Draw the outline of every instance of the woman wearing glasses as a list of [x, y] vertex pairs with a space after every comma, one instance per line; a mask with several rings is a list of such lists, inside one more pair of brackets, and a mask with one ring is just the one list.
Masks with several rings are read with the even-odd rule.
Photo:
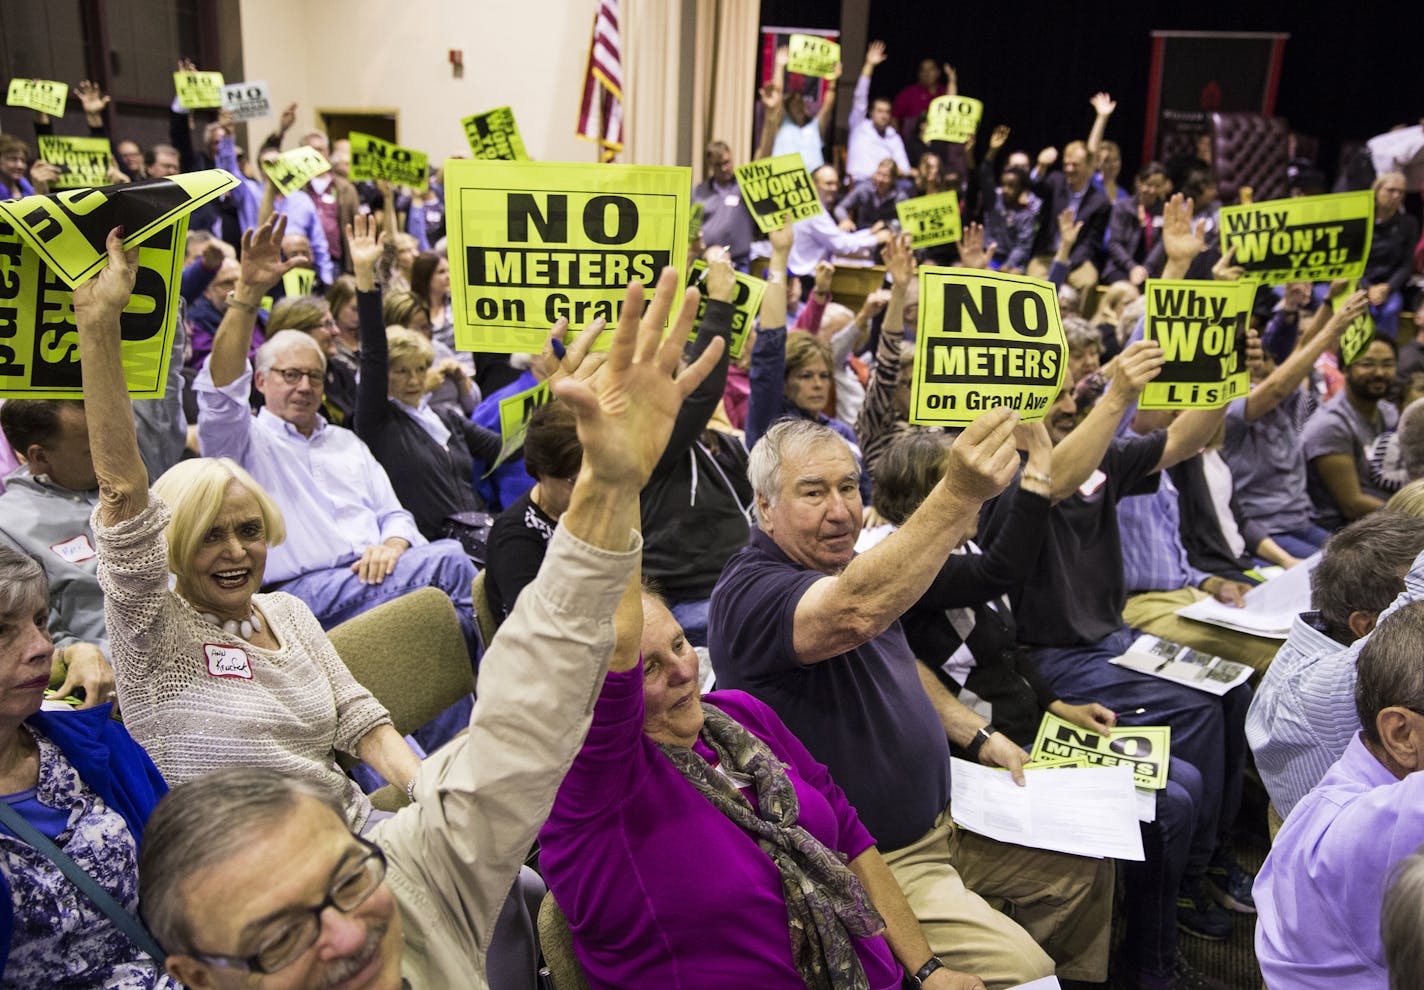
[[[127, 726], [172, 784], [239, 761], [274, 768], [330, 792], [354, 829], [362, 830], [373, 812], [368, 799], [335, 762], [336, 750], [361, 758], [397, 786], [412, 781], [420, 762], [392, 726], [386, 711], [348, 672], [308, 606], [284, 593], [260, 594], [268, 550], [286, 535], [281, 512], [260, 485], [233, 460], [206, 458], [183, 461], [163, 475], [150, 491], [135, 441], [119, 346], [119, 317], [133, 287], [135, 258], [110, 234], [108, 267], [74, 293], [80, 334], [91, 447], [101, 495], [93, 523], [115, 672]], [[270, 223], [245, 236], [244, 266], [275, 281], [281, 275], [280, 231]], [[293, 372], [299, 380], [308, 370], [271, 367], [271, 373]]]
[[[137, 849], [146, 819], [167, 788], [150, 759], [111, 715], [112, 704], [58, 714], [40, 710], [49, 678], [54, 645], [48, 629], [49, 593], [44, 571], [35, 560], [0, 543], [0, 804], [0, 960], [0, 985], [17, 987], [62, 986], [145, 988], [178, 986], [77, 886], [67, 879], [43, 847], [52, 842], [112, 899], [116, 910], [133, 914], [138, 904]], [[26, 825], [39, 833], [41, 841], [26, 833]]]

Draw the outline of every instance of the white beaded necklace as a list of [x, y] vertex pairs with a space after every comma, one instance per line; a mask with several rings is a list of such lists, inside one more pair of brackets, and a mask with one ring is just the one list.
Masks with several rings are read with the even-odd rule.
[[257, 611], [254, 606], [251, 610], [249, 619], [239, 620], [220, 620], [216, 614], [208, 612], [199, 612], [200, 616], [211, 624], [221, 629], [228, 634], [249, 642], [254, 633], [260, 633], [263, 629], [263, 624]]

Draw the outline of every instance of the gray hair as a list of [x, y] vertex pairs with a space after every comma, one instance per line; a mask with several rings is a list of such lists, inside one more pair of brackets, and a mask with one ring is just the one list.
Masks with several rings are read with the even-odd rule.
[[1381, 741], [1375, 719], [1379, 712], [1390, 707], [1402, 707], [1424, 711], [1424, 667], [1419, 658], [1424, 652], [1424, 602], [1415, 602], [1393, 612], [1374, 629], [1360, 654], [1357, 666], [1358, 676], [1355, 693], [1356, 710], [1366, 741], [1379, 745]]
[[157, 941], [170, 953], [193, 947], [193, 932], [181, 885], [226, 858], [229, 846], [214, 840], [214, 836], [249, 835], [288, 814], [303, 795], [321, 803], [345, 822], [344, 812], [333, 794], [307, 781], [293, 778], [271, 768], [227, 767], [175, 787], [162, 798], [146, 824], [139, 860], [140, 913]]
[[1378, 615], [1405, 589], [1400, 573], [1424, 550], [1424, 519], [1384, 509], [1357, 521], [1332, 535], [1324, 547], [1321, 561], [1311, 574], [1312, 608], [1319, 611], [1327, 634], [1339, 642], [1349, 644], [1356, 638], [1349, 627], [1349, 617], [1356, 610]]
[[1079, 316], [1070, 316], [1066, 315], [1061, 318], [1069, 352], [1081, 352], [1088, 349], [1092, 349], [1100, 352], [1102, 348], [1100, 336], [1095, 327], [1087, 320]]
[[48, 601], [49, 592], [46, 574], [38, 561], [4, 543], [0, 543], [0, 616], [11, 616], [31, 605], [38, 605]]
[[310, 350], [318, 356], [323, 370], [326, 366], [326, 358], [319, 345], [310, 334], [297, 330], [283, 329], [274, 334], [261, 345], [255, 354], [255, 370], [264, 373], [270, 370], [279, 354], [300, 348]]
[[1417, 480], [1424, 476], [1424, 399], [1417, 399], [1405, 408], [1400, 416], [1397, 427], [1398, 442], [1407, 476], [1412, 481]]
[[[784, 462], [804, 457], [813, 449], [829, 442], [841, 443], [849, 453], [851, 448], [840, 435], [828, 427], [807, 419], [789, 418], [776, 423], [756, 443], [749, 456], [747, 474], [755, 495], [773, 505], [781, 493], [783, 482], [782, 466]], [[758, 504], [758, 522], [764, 521]]]
[[1417, 990], [1419, 974], [1424, 973], [1424, 847], [1395, 865], [1382, 905], [1380, 932], [1390, 978], [1390, 990]]
[[1140, 296], [1124, 308], [1119, 319], [1117, 329], [1117, 337], [1120, 345], [1125, 346], [1136, 330], [1139, 324], [1145, 320], [1146, 300], [1145, 296]]

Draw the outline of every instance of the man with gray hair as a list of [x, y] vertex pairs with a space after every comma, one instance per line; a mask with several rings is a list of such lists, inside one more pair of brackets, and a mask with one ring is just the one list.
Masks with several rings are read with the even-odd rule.
[[[914, 658], [897, 620], [922, 596], [950, 553], [974, 528], [981, 505], [1004, 487], [1020, 465], [1013, 437], [1017, 414], [1002, 408], [982, 414], [951, 446], [943, 476], [922, 504], [898, 530], [865, 554], [853, 553], [862, 522], [857, 463], [844, 439], [824, 426], [798, 419], [777, 423], [753, 448], [748, 469], [759, 517], [749, 545], [730, 560], [711, 597], [708, 644], [719, 686], [746, 690], [769, 705], [836, 779], [875, 838], [936, 954], [918, 974], [922, 980], [942, 964], [974, 974], [990, 986], [1013, 986], [1056, 973], [1061, 978], [1100, 982], [1106, 975], [1113, 879], [1112, 863], [1007, 845], [956, 830], [949, 816], [951, 739], [983, 763], [1009, 768], [1021, 783], [1024, 752], [942, 688], [931, 702], [927, 680], [935, 679]], [[1004, 898], [1014, 906], [1014, 920], [990, 907], [980, 896]]]
[[[286, 218], [277, 215], [244, 236], [243, 259], [208, 361], [193, 382], [199, 403], [198, 433], [204, 456], [232, 458], [248, 470], [275, 500], [288, 520], [288, 539], [269, 551], [266, 580], [306, 602], [325, 629], [417, 587], [437, 586], [451, 595], [471, 643], [476, 643], [471, 588], [475, 570], [459, 543], [447, 539], [428, 544], [396, 497], [388, 477], [365, 444], [350, 431], [329, 425], [320, 414], [325, 372], [325, 356], [312, 337], [299, 331], [280, 331], [257, 350], [255, 372], [246, 360], [259, 301], [298, 259], [282, 261], [280, 246]], [[264, 397], [264, 407], [253, 417], [247, 402], [252, 386]]]
[[1424, 520], [1385, 510], [1355, 522], [1331, 537], [1311, 577], [1313, 611], [1296, 616], [1287, 639], [1266, 672], [1247, 713], [1246, 737], [1271, 800], [1274, 828], [1317, 783], [1348, 746], [1360, 726], [1351, 701], [1354, 694], [1357, 659], [1378, 619], [1424, 597]]
[[1402, 411], [1396, 430], [1396, 435], [1402, 461], [1407, 478], [1411, 482], [1424, 477], [1424, 401], [1416, 400]]
[[1267, 986], [1304, 990], [1384, 988], [1388, 985], [1380, 922], [1381, 906], [1391, 868], [1424, 843], [1424, 773], [1424, 710], [1424, 603], [1412, 602], [1385, 615], [1360, 653], [1354, 698], [1359, 730], [1319, 784], [1297, 805], [1281, 829], [1257, 879], [1255, 891], [1259, 915], [1256, 932], [1257, 955]]

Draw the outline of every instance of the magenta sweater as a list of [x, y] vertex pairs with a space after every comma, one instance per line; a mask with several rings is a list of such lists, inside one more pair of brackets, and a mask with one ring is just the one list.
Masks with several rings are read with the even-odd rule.
[[[674, 767], [645, 734], [642, 665], [607, 676], [584, 747], [565, 778], [540, 837], [540, 870], [570, 922], [575, 952], [593, 988], [651, 986], [676, 990], [753, 987], [769, 990], [801, 990], [804, 985], [791, 960], [787, 914], [778, 870], [754, 840], [714, 808]], [[874, 844], [839, 787], [767, 706], [739, 690], [707, 694], [706, 700], [749, 729], [786, 764], [801, 806], [800, 824], [825, 845], [853, 859]], [[883, 936], [859, 941], [857, 950], [871, 988], [893, 990], [901, 985], [901, 972]], [[695, 751], [713, 763], [715, 754], [699, 740]]]

